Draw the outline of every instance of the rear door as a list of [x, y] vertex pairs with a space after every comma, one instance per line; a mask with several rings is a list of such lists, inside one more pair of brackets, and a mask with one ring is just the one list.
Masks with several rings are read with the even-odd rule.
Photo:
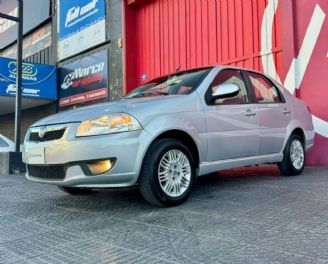
[[[250, 96], [243, 74], [240, 70], [232, 69], [223, 69], [217, 75], [205, 94], [205, 103], [204, 107], [207, 127], [208, 149], [208, 162], [215, 161], [248, 157], [258, 155], [259, 140], [258, 117], [256, 105]], [[238, 86], [240, 90], [239, 94], [235, 97], [223, 99], [219, 99], [213, 102], [211, 100], [211, 94], [223, 84], [232, 83]]]
[[292, 110], [291, 106], [287, 104], [282, 94], [279, 90], [273, 83], [273, 82], [266, 77], [260, 74], [252, 72], [246, 72], [249, 79], [250, 86], [252, 87], [254, 95], [256, 99], [259, 118], [260, 139], [259, 146], [259, 154], [261, 155], [279, 153], [282, 149], [285, 138], [287, 127], [291, 119], [291, 112]]

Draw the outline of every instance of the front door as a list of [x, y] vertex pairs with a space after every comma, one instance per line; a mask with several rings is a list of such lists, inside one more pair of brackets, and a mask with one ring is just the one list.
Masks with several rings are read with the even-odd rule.
[[[256, 105], [251, 98], [243, 77], [241, 71], [233, 69], [223, 69], [218, 74], [210, 86], [205, 96], [206, 103], [204, 107], [207, 127], [208, 150], [207, 162], [216, 161], [248, 157], [258, 155], [259, 141], [258, 115]], [[211, 101], [211, 94], [223, 84], [232, 83], [237, 85], [240, 90], [237, 96], [231, 98], [219, 99], [215, 101]]]

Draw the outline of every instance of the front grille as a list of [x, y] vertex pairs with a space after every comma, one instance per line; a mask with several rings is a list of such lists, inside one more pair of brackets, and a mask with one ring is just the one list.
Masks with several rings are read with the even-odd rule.
[[33, 165], [29, 165], [27, 166], [28, 170], [28, 174], [33, 177], [45, 180], [64, 180], [64, 179], [66, 175], [66, 166], [64, 165], [53, 165], [41, 166]]
[[31, 132], [29, 136], [29, 141], [36, 142], [42, 142], [55, 140], [60, 139], [62, 138], [64, 134], [66, 129], [64, 128], [62, 129], [49, 131], [45, 132], [45, 133], [42, 138], [39, 136], [39, 132]]

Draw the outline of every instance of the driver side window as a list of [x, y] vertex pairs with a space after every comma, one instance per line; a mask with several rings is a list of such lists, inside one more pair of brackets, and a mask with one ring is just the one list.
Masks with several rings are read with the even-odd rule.
[[240, 90], [238, 94], [235, 96], [230, 98], [226, 98], [220, 99], [215, 100], [214, 104], [222, 104], [226, 105], [229, 104], [244, 104], [249, 102], [248, 94], [247, 93], [247, 89], [240, 71], [238, 70], [229, 69], [225, 69], [225, 70], [220, 71], [212, 83], [208, 92], [211, 94], [215, 92], [218, 89], [220, 89], [220, 85], [227, 84], [234, 84], [238, 86]]

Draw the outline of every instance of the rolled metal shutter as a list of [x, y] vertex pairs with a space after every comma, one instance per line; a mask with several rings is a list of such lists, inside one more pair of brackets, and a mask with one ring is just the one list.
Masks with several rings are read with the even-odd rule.
[[[52, 104], [45, 105], [29, 109], [22, 111], [21, 135], [21, 140], [23, 140], [28, 128], [35, 122], [39, 120], [40, 119], [55, 113], [56, 111], [56, 106], [53, 102]], [[14, 127], [15, 121], [15, 114], [13, 113], [9, 114], [0, 116], [0, 133], [13, 141], [14, 139], [15, 125]]]

